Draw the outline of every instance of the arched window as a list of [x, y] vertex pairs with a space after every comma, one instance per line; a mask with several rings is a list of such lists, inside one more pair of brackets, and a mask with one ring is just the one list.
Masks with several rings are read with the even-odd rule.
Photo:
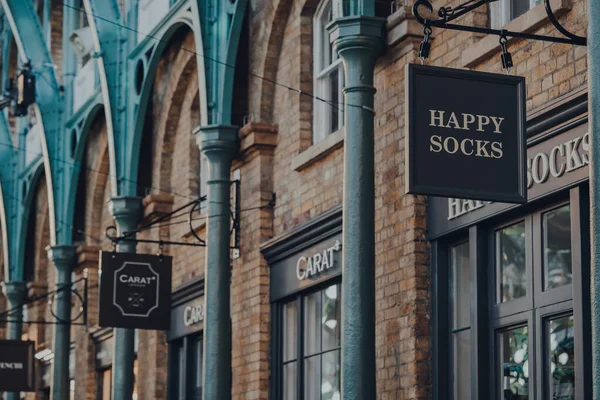
[[323, 0], [320, 4], [314, 17], [313, 23], [314, 31], [313, 35], [314, 53], [314, 94], [318, 99], [314, 99], [313, 114], [313, 143], [316, 143], [343, 127], [343, 97], [342, 90], [344, 86], [344, 72], [341, 58], [334, 49], [327, 26], [333, 20], [332, 0]]

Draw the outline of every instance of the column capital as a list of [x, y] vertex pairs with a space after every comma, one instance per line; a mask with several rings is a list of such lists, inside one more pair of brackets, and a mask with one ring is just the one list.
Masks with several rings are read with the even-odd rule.
[[74, 267], [75, 267], [77, 258], [76, 251], [76, 247], [71, 245], [59, 245], [55, 246], [47, 246], [46, 249], [48, 257], [59, 271], [65, 270], [67, 272], [71, 272]]
[[126, 231], [135, 229], [136, 226], [142, 215], [142, 200], [140, 197], [130, 196], [121, 196], [119, 197], [112, 197], [108, 203], [110, 211], [119, 226], [119, 231]]
[[194, 132], [196, 137], [197, 144], [204, 153], [208, 154], [212, 152], [228, 152], [232, 154], [238, 149], [239, 145], [239, 136], [238, 138], [239, 127], [228, 125], [205, 125], [207, 126], [202, 126]]
[[27, 284], [23, 281], [8, 281], [2, 283], [3, 289], [3, 293], [7, 298], [11, 306], [14, 307], [24, 302], [25, 297], [27, 289]]
[[336, 19], [329, 24], [327, 28], [331, 35], [335, 47], [340, 53], [347, 49], [353, 48], [366, 49], [373, 53], [374, 57], [378, 57], [383, 49], [385, 44], [385, 31], [386, 19], [384, 18], [363, 16], [350, 16]]

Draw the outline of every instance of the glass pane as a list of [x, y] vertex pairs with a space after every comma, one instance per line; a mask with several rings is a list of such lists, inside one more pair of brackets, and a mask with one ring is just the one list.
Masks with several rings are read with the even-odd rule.
[[291, 363], [284, 365], [283, 376], [283, 400], [295, 400], [297, 391], [296, 375], [296, 362], [291, 362]]
[[315, 400], [320, 399], [321, 387], [321, 356], [317, 355], [306, 359], [304, 364], [305, 384], [304, 391], [305, 399]]
[[321, 400], [341, 400], [340, 383], [340, 351], [336, 350], [323, 355], [323, 376], [321, 386]]
[[331, 350], [340, 346], [340, 341], [341, 311], [339, 295], [339, 285], [334, 285], [324, 290], [322, 318], [323, 351]]
[[471, 392], [470, 351], [470, 330], [465, 330], [454, 334], [453, 347], [454, 356], [453, 365], [454, 379], [453, 377], [454, 387], [454, 400], [468, 400], [471, 396]]
[[502, 388], [503, 399], [510, 400], [525, 400], [529, 399], [529, 388], [528, 383], [529, 379], [528, 350], [528, 328], [525, 326], [498, 333], [498, 342], [499, 358], [501, 362]]
[[544, 271], [545, 290], [571, 284], [572, 279], [571, 246], [570, 206], [566, 205], [558, 209], [543, 214]]
[[283, 362], [296, 359], [297, 339], [297, 302], [293, 301], [284, 305], [283, 316], [283, 339], [284, 343], [283, 354]]
[[511, 2], [511, 20], [518, 17], [526, 12], [530, 9], [530, 0], [510, 0]]
[[453, 306], [453, 329], [461, 328], [470, 326], [470, 277], [469, 254], [469, 242], [456, 246], [451, 249], [451, 299]]
[[522, 222], [500, 230], [496, 233], [497, 241], [497, 268], [499, 268], [500, 278], [500, 302], [505, 302], [526, 296], [526, 264], [525, 241], [525, 223]]
[[339, 75], [339, 68], [337, 68], [331, 72], [330, 77], [330, 81], [329, 83], [331, 92], [329, 98], [331, 99], [331, 103], [329, 107], [330, 111], [331, 128], [330, 133], [336, 132], [339, 127], [339, 118], [340, 108], [339, 83], [338, 79]]
[[111, 400], [111, 394], [112, 390], [111, 385], [111, 377], [112, 373], [111, 369], [107, 369], [102, 372], [101, 400]]
[[180, 385], [179, 378], [181, 375], [180, 367], [181, 365], [181, 359], [183, 354], [182, 347], [182, 341], [180, 340], [171, 343], [169, 347], [169, 358], [170, 368], [168, 376], [169, 396], [167, 397], [171, 400], [177, 400], [180, 398], [179, 387]]
[[316, 292], [304, 298], [304, 313], [305, 311], [304, 320], [304, 356], [312, 355], [321, 351], [321, 313], [322, 305], [321, 298], [322, 292]]
[[547, 324], [547, 340], [549, 363], [550, 365], [548, 370], [549, 376], [551, 399], [570, 400], [575, 399], [574, 388], [575, 384], [574, 347], [574, 323], [573, 316], [565, 316], [558, 318], [549, 320]]

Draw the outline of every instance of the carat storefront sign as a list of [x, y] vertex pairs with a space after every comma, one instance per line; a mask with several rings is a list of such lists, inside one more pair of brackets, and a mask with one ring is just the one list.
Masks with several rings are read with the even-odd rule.
[[525, 79], [521, 77], [419, 65], [408, 65], [406, 94], [407, 116], [406, 153], [406, 193], [513, 203], [523, 203], [527, 202], [526, 178]]
[[156, 330], [168, 330], [170, 326], [172, 257], [141, 254], [101, 252], [100, 259], [100, 296], [99, 325], [105, 327], [115, 327]]
[[35, 391], [34, 358], [34, 352], [35, 342], [31, 341], [7, 340], [0, 340], [0, 392], [30, 392]]

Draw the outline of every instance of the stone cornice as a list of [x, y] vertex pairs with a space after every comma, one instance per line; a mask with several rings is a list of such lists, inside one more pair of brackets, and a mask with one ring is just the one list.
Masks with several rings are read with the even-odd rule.
[[277, 145], [279, 128], [278, 125], [259, 122], [250, 122], [241, 128], [239, 133], [240, 139], [240, 154], [242, 159], [248, 159], [248, 156], [252, 154], [272, 154]]

